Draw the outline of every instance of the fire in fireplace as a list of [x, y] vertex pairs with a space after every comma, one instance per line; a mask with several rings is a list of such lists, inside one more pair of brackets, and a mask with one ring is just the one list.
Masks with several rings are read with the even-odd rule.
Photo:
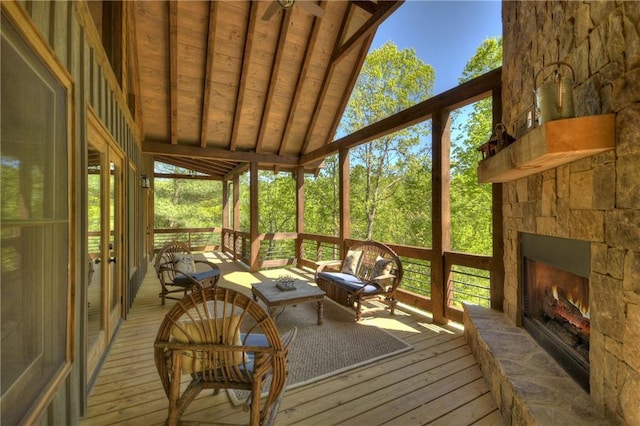
[[589, 242], [584, 242], [530, 234], [521, 234], [521, 246], [523, 261], [523, 283], [522, 314], [523, 326], [588, 393], [589, 389], [589, 343], [590, 329], [589, 298], [589, 282], [588, 278], [590, 261]]

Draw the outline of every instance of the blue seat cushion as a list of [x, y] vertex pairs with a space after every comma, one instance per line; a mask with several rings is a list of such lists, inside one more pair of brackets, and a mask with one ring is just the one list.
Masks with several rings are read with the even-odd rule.
[[[188, 274], [190, 277], [199, 282], [212, 279], [220, 275], [220, 271], [216, 269], [212, 269], [207, 271], [192, 273]], [[188, 286], [192, 284], [192, 283], [185, 275], [177, 274], [174, 280], [174, 284], [182, 286]]]
[[320, 272], [317, 276], [327, 281], [331, 282], [335, 285], [344, 289], [351, 293], [359, 290], [364, 286], [364, 293], [369, 294], [379, 292], [380, 288], [374, 285], [364, 283], [357, 277], [350, 274], [339, 272]]

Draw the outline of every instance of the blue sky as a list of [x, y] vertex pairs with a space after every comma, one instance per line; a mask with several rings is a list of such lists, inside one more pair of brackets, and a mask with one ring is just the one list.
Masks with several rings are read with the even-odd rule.
[[407, 0], [379, 27], [370, 49], [375, 49], [387, 41], [393, 41], [400, 49], [413, 48], [416, 52], [418, 57], [435, 69], [436, 77], [434, 89], [434, 96], [458, 85], [458, 80], [467, 61], [471, 58], [482, 41], [491, 37], [500, 36], [502, 31], [501, 14], [501, 2], [497, 0], [460, 1], [456, 0], [441, 1], [433, 0]]

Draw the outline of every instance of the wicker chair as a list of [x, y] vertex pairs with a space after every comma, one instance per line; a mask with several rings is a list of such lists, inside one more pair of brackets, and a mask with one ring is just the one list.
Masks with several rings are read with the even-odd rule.
[[[169, 402], [167, 425], [176, 425], [188, 406], [203, 389], [214, 389], [216, 393], [221, 389], [238, 389], [251, 391], [247, 404], [250, 409], [250, 425], [270, 425], [274, 422], [285, 387], [287, 374], [286, 359], [288, 348], [296, 333], [295, 328], [281, 338], [272, 319], [265, 310], [247, 296], [230, 289], [218, 287], [191, 293], [169, 309], [159, 328], [154, 346], [155, 363]], [[183, 374], [191, 374], [191, 381], [180, 396], [180, 384]], [[265, 398], [260, 397], [265, 380], [269, 375], [268, 394]]]
[[[220, 277], [220, 271], [218, 266], [211, 262], [204, 260], [194, 259], [190, 249], [187, 245], [181, 242], [173, 241], [165, 244], [156, 255], [154, 265], [156, 273], [161, 285], [161, 291], [158, 296], [162, 299], [162, 305], [165, 305], [165, 298], [179, 300], [186, 295], [189, 290], [198, 290], [207, 287], [216, 285]], [[169, 295], [174, 293], [183, 293], [178, 297]]]
[[362, 301], [367, 299], [378, 298], [389, 305], [392, 316], [396, 305], [395, 294], [400, 285], [403, 274], [403, 268], [400, 259], [391, 248], [381, 243], [373, 241], [365, 241], [363, 242], [356, 242], [350, 247], [344, 260], [319, 262], [315, 277], [316, 284], [333, 300], [345, 306], [355, 308], [357, 321], [362, 320]]

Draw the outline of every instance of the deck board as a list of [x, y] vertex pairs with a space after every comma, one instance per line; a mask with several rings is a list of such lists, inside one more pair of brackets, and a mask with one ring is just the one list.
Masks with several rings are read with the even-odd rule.
[[[393, 317], [375, 302], [367, 304], [364, 316], [367, 324], [381, 327], [411, 344], [414, 349], [286, 392], [277, 419], [276, 425], [408, 425], [421, 424], [458, 425], [504, 425], [503, 421], [459, 327], [434, 325], [428, 315], [398, 309]], [[161, 307], [158, 295], [159, 285], [151, 267], [145, 279], [127, 319], [123, 321], [90, 395], [87, 414], [81, 419], [80, 425], [157, 425], [165, 422], [168, 403], [154, 365], [153, 344], [158, 325], [173, 301]], [[182, 421], [203, 424], [246, 424], [249, 414], [230, 403], [225, 392], [215, 395], [205, 390], [193, 401]], [[279, 271], [264, 272], [260, 275], [252, 274], [216, 254], [209, 259], [222, 264], [224, 271], [233, 270], [233, 282], [222, 279], [219, 284], [250, 293], [250, 283], [259, 281], [264, 275], [278, 277]], [[301, 277], [311, 280], [313, 275], [298, 270]]]

